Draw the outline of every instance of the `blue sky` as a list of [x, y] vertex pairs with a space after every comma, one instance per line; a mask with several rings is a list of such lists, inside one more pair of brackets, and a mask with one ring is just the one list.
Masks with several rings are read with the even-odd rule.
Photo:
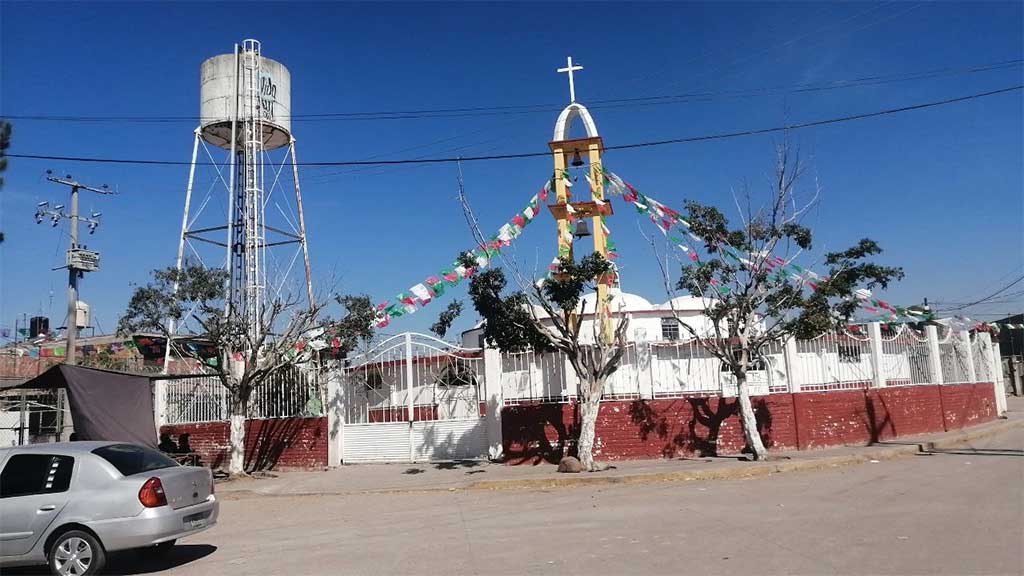
[[[707, 99], [652, 106], [591, 107], [607, 145], [753, 129], [854, 114], [1021, 85], [1022, 67], [811, 92], [769, 89], [755, 96], [734, 97], [731, 92], [974, 66], [1023, 58], [1021, 3], [809, 3], [517, 4], [0, 3], [0, 115], [199, 116], [199, 64], [250, 36], [263, 42], [263, 53], [291, 69], [293, 114], [547, 105], [541, 112], [388, 120], [325, 120], [294, 122], [300, 162], [545, 151], [559, 108], [568, 102], [566, 75], [554, 73], [569, 54], [585, 67], [576, 82], [579, 101], [711, 92]], [[1024, 183], [1021, 92], [966, 103], [791, 133], [808, 165], [808, 187], [816, 180], [824, 191], [808, 222], [816, 229], [815, 257], [869, 235], [884, 246], [883, 263], [903, 266], [908, 277], [884, 295], [894, 303], [965, 302], [982, 297], [1024, 273]], [[64, 201], [67, 190], [43, 181], [45, 169], [119, 187], [117, 198], [83, 197], [83, 210], [103, 211], [104, 224], [86, 243], [102, 252], [103, 268], [82, 282], [82, 298], [91, 303], [101, 331], [111, 331], [135, 284], [146, 282], [151, 269], [173, 264], [188, 168], [11, 160], [0, 202], [5, 242], [0, 248], [0, 326], [13, 327], [15, 315], [42, 313], [63, 321], [65, 274], [60, 270], [67, 237], [31, 219], [36, 201]], [[448, 165], [300, 169], [314, 273], [320, 285], [385, 299], [435, 273], [472, 242], [456, 199], [456, 166]], [[733, 214], [732, 190], [748, 183], [756, 194], [771, 166], [777, 135], [608, 152], [604, 164], [654, 197], [677, 207], [685, 198], [711, 203]], [[15, 121], [12, 153], [188, 161], [195, 120], [157, 123]], [[550, 157], [464, 163], [466, 190], [486, 233], [495, 230], [535, 193], [551, 169]], [[665, 299], [656, 265], [630, 210], [621, 210], [609, 223], [620, 251], [623, 288], [657, 302]], [[517, 242], [514, 254], [527, 271], [550, 260], [556, 248], [553, 222], [546, 212]], [[443, 303], [393, 323], [392, 330], [425, 330]], [[1020, 295], [971, 311], [984, 314], [1021, 311]], [[462, 329], [475, 318], [470, 310], [456, 326]], [[196, 175], [202, 185], [211, 181], [209, 169]]]

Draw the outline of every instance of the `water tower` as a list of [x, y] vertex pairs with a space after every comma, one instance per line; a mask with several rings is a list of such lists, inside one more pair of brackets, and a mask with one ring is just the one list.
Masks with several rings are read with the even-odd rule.
[[[262, 56], [260, 42], [250, 39], [235, 47], [234, 53], [215, 56], [201, 63], [200, 124], [196, 127], [176, 264], [180, 270], [185, 259], [197, 260], [209, 268], [222, 267], [229, 272], [228, 290], [230, 311], [245, 319], [255, 335], [261, 331], [261, 319], [266, 303], [299, 289], [303, 282], [296, 266], [300, 254], [305, 267], [304, 286], [310, 306], [313, 302], [312, 282], [291, 120], [290, 72], [283, 64]], [[197, 165], [208, 173], [208, 182], [196, 182]], [[200, 148], [206, 157], [199, 161]]]

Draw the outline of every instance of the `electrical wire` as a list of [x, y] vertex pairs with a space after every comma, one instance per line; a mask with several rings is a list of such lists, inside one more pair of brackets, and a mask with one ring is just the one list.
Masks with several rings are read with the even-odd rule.
[[[942, 100], [840, 117], [779, 126], [775, 127], [679, 138], [619, 145], [605, 146], [604, 150], [621, 150], [652, 147], [674, 144], [701, 142], [775, 133], [841, 123], [931, 108], [1003, 94], [1024, 89], [1024, 84], [1011, 87]], [[432, 164], [529, 158], [550, 156], [550, 151], [506, 154], [436, 158], [417, 158], [411, 159], [299, 162], [298, 166], [346, 166], [414, 164]], [[6, 154], [11, 158], [88, 163], [179, 166], [192, 164], [187, 161], [66, 156], [39, 154]], [[218, 165], [210, 162], [196, 162], [196, 165]]]
[[[726, 98], [747, 98], [783, 93], [807, 93], [909, 81], [924, 80], [941, 77], [971, 74], [1018, 67], [1024, 64], [1024, 59], [1012, 59], [966, 67], [946, 68], [807, 83], [759, 88], [710, 91], [653, 96], [591, 100], [588, 109], [603, 109], [710, 101]], [[398, 120], [548, 113], [561, 111], [563, 104], [535, 104], [384, 111], [295, 114], [290, 116], [291, 121], [360, 120]], [[201, 122], [220, 119], [217, 117], [187, 116], [96, 116], [35, 114], [37, 115], [5, 115], [6, 119], [28, 121], [173, 123], [180, 122]]]
[[987, 296], [972, 302], [958, 306], [941, 310], [941, 312], [948, 312], [962, 310], [977, 305], [986, 303], [1015, 285], [1023, 281], [1024, 281], [1024, 275], [1021, 275], [1013, 281]]

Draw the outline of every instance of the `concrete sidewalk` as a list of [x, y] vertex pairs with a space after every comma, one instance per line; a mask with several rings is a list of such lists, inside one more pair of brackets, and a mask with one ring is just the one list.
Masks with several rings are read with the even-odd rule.
[[886, 460], [928, 451], [947, 449], [1024, 426], [1024, 398], [1009, 397], [1007, 418], [959, 431], [896, 439], [869, 446], [854, 446], [831, 449], [771, 453], [772, 460], [765, 462], [747, 462], [734, 457], [699, 458], [612, 462], [609, 470], [593, 473], [561, 474], [550, 464], [511, 466], [478, 461], [433, 463], [371, 464], [346, 466], [326, 471], [304, 472], [274, 472], [272, 477], [233, 480], [217, 484], [217, 492], [222, 498], [235, 499], [257, 496], [336, 495], [348, 494], [503, 489], [538, 489], [584, 485], [745, 478], [779, 473], [818, 470], [865, 462]]

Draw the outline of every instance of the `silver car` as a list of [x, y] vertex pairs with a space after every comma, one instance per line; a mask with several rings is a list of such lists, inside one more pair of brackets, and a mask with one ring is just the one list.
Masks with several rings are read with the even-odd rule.
[[33, 445], [0, 449], [0, 573], [5, 567], [47, 563], [52, 573], [64, 576], [97, 574], [103, 569], [107, 552], [147, 547], [159, 554], [168, 551], [178, 538], [191, 535], [215, 525], [219, 510], [211, 472], [205, 468], [182, 466], [158, 451], [138, 445], [110, 442], [71, 442]]

